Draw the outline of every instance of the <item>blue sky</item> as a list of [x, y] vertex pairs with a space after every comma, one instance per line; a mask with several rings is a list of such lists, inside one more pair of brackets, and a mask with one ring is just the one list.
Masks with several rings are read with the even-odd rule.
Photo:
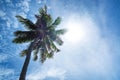
[[120, 26], [119, 28], [120, 22], [120, 0], [65, 0], [13, 0], [0, 0], [0, 55], [0, 80], [17, 80], [19, 76], [25, 57], [20, 57], [19, 54], [28, 44], [21, 44], [23, 45], [14, 44], [11, 42], [14, 37], [13, 32], [17, 30], [25, 30], [23, 26], [19, 23], [15, 17], [18, 14], [28, 18], [34, 22], [36, 21], [34, 15], [38, 13], [38, 9], [44, 5], [45, 3], [48, 7], [48, 12], [52, 15], [54, 19], [58, 16], [62, 17], [62, 22], [59, 26], [59, 28], [65, 28], [69, 31], [62, 37], [64, 41], [64, 45], [60, 47], [61, 51], [60, 53], [55, 54], [54, 58], [52, 59], [47, 60], [44, 64], [41, 64], [39, 60], [35, 62], [34, 62], [31, 57], [31, 61], [29, 65], [27, 76], [27, 80], [120, 80], [120, 62], [119, 64], [120, 58]]

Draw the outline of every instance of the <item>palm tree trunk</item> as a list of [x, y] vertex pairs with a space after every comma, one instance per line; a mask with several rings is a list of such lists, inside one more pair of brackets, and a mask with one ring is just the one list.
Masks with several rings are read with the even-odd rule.
[[29, 47], [28, 50], [28, 54], [27, 52], [26, 58], [24, 64], [22, 68], [22, 70], [20, 74], [19, 80], [25, 80], [27, 69], [30, 61], [31, 53], [34, 43], [35, 42], [32, 42]]

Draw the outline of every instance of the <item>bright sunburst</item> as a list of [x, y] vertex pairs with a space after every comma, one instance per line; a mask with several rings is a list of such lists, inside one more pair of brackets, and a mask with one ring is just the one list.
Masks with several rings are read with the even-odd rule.
[[73, 16], [73, 18], [70, 18], [65, 25], [66, 26], [68, 31], [65, 35], [64, 38], [65, 36], [65, 38], [68, 42], [77, 43], [85, 40], [86, 38], [87, 32], [83, 24], [77, 19], [76, 20]]

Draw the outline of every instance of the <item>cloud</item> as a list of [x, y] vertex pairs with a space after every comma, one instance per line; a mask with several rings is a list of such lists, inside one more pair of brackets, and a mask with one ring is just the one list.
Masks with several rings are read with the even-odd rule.
[[[14, 77], [10, 77], [14, 75], [14, 69], [11, 69], [7, 68], [7, 66], [0, 65], [0, 80], [4, 80], [2, 79], [7, 80], [8, 80], [8, 76], [10, 80], [11, 79], [16, 79]], [[0, 56], [0, 64], [4, 64], [7, 62], [8, 58], [8, 56], [3, 54], [1, 55]], [[8, 64], [6, 64], [6, 65], [7, 65]]]
[[14, 71], [15, 70], [11, 69], [0, 68], [0, 80], [8, 80], [8, 79], [12, 80], [16, 79], [14, 75]]
[[12, 1], [10, 0], [4, 0], [9, 3]]
[[40, 4], [42, 3], [42, 0], [36, 0], [37, 3]]
[[[53, 67], [53, 66], [49, 68], [48, 66], [47, 68], [47, 64], [46, 66], [42, 66], [41, 70], [39, 69], [35, 70], [31, 73], [27, 75], [27, 80], [46, 80], [47, 78], [51, 78], [52, 80], [56, 80], [56, 79], [60, 80], [64, 80], [65, 79], [65, 75], [66, 71], [63, 70], [56, 67]], [[39, 68], [38, 66], [37, 68]]]
[[8, 69], [0, 68], [0, 76], [4, 75], [3, 76], [5, 75], [6, 76], [13, 74], [12, 75], [14, 74], [14, 70], [12, 69]]
[[25, 13], [26, 12], [30, 11], [29, 10], [29, 0], [24, 0], [22, 3]]
[[21, 2], [16, 4], [18, 8], [19, 7], [25, 12], [23, 13], [27, 13], [30, 9], [29, 8], [29, 2], [32, 0], [25, 0], [21, 1]]
[[6, 60], [7, 59], [7, 55], [0, 55], [0, 63]]
[[0, 10], [0, 17], [4, 17], [6, 14], [5, 12]]

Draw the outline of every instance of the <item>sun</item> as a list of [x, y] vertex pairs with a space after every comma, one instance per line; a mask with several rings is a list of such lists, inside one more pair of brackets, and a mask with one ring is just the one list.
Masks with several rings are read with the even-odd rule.
[[87, 36], [87, 32], [83, 24], [83, 23], [80, 22], [80, 21], [73, 18], [71, 18], [65, 23], [66, 29], [67, 27], [67, 32], [64, 36], [65, 40], [71, 43], [76, 43], [80, 42], [85, 41], [85, 40]]

